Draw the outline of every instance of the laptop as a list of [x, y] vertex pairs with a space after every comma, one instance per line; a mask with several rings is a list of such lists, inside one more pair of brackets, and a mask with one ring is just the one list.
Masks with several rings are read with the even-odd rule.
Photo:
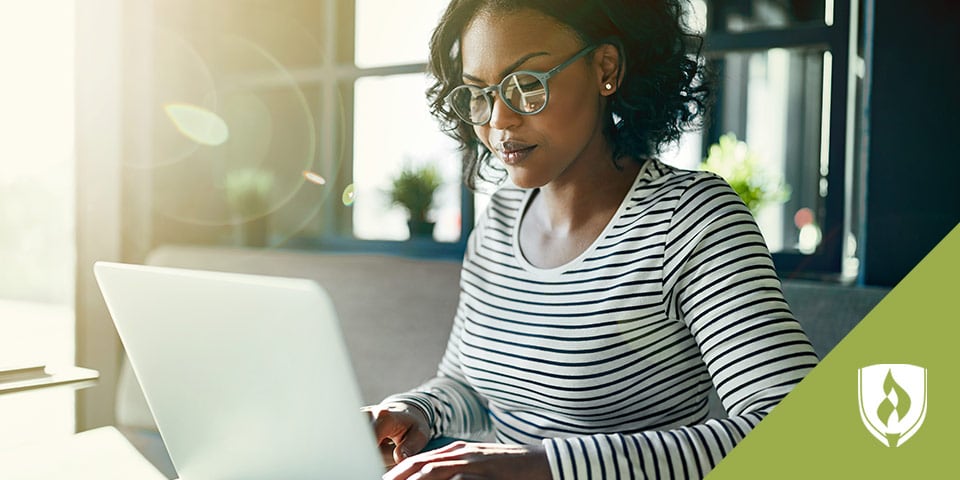
[[360, 394], [331, 301], [321, 286], [310, 280], [101, 262], [94, 265], [96, 279], [180, 480], [243, 479], [378, 479], [385, 470], [367, 418], [360, 412]]

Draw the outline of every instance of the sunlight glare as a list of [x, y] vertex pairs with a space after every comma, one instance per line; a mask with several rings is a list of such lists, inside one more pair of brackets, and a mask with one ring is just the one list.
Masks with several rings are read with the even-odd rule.
[[164, 110], [175, 126], [182, 134], [201, 145], [214, 146], [223, 144], [229, 137], [229, 129], [225, 121], [217, 114], [201, 107], [195, 105], [178, 103], [172, 103], [164, 106]]
[[311, 171], [305, 170], [302, 174], [306, 180], [317, 185], [321, 185], [321, 186], [326, 184], [326, 179], [320, 175], [316, 173]]
[[356, 198], [354, 184], [349, 184], [345, 189], [342, 195], [342, 201], [345, 206], [352, 206], [355, 201], [355, 196]]

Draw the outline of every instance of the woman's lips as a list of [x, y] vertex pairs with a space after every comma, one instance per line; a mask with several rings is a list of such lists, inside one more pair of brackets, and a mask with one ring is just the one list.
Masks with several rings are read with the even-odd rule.
[[531, 154], [536, 145], [526, 144], [521, 142], [508, 141], [499, 143], [497, 150], [505, 164], [510, 165], [515, 165], [520, 163]]

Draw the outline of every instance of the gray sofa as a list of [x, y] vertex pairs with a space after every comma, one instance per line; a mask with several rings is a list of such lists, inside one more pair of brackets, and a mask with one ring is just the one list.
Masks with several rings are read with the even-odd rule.
[[[364, 401], [373, 404], [390, 394], [411, 388], [433, 375], [444, 350], [456, 307], [458, 294], [459, 262], [416, 260], [390, 255], [316, 253], [280, 250], [257, 250], [225, 247], [165, 246], [151, 252], [146, 263], [154, 265], [295, 277], [314, 279], [328, 290], [338, 314]], [[886, 289], [853, 287], [789, 280], [784, 282], [784, 294], [822, 358], [888, 293]], [[146, 456], [171, 478], [174, 473], [132, 372], [125, 362], [118, 384], [117, 425]]]

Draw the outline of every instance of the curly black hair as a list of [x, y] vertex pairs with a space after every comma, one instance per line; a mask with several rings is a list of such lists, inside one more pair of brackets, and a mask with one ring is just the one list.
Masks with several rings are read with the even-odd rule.
[[436, 80], [426, 91], [432, 114], [440, 121], [443, 131], [459, 142], [463, 158], [463, 177], [467, 186], [475, 190], [478, 180], [497, 182], [503, 178], [503, 171], [490, 163], [491, 153], [476, 136], [471, 125], [461, 121], [445, 104], [444, 99], [451, 90], [462, 83], [461, 33], [479, 12], [509, 12], [521, 9], [532, 9], [551, 17], [574, 31], [585, 45], [612, 44], [620, 50], [622, 82], [607, 104], [609, 121], [603, 131], [613, 147], [614, 161], [626, 157], [644, 159], [661, 152], [667, 144], [678, 141], [682, 133], [696, 126], [707, 107], [710, 89], [701, 60], [702, 37], [688, 31], [683, 22], [683, 0], [452, 0], [431, 37], [428, 70]]

